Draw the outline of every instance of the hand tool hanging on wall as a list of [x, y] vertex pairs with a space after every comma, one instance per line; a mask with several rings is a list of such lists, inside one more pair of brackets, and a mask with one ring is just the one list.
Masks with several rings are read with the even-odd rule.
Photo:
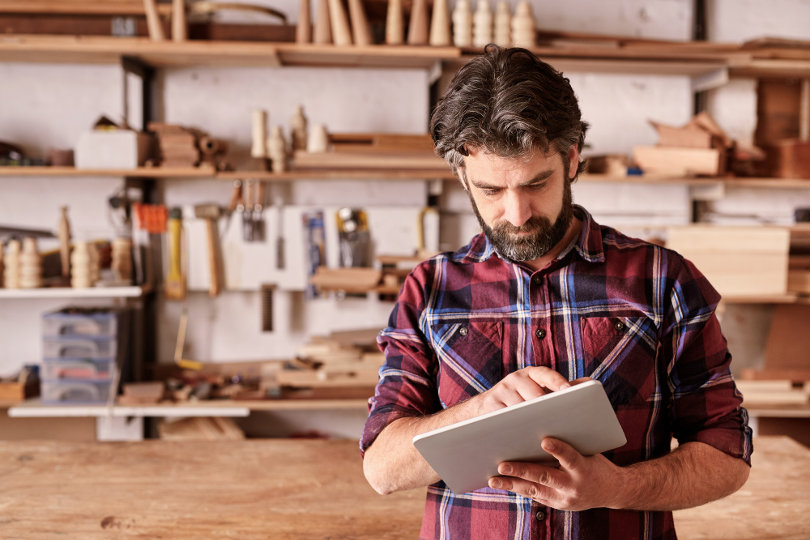
[[[229, 230], [233, 215], [237, 211], [241, 212], [242, 200], [242, 180], [233, 180], [231, 196], [226, 211], [226, 222], [225, 231]], [[222, 235], [226, 234], [224, 231]]]
[[206, 221], [208, 255], [210, 279], [209, 295], [213, 297], [218, 296], [221, 290], [219, 249], [218, 221], [220, 213], [220, 209], [218, 205], [214, 204], [195, 205], [195, 215], [198, 219], [202, 219]]
[[249, 180], [245, 180], [243, 184], [244, 190], [244, 198], [241, 210], [242, 215], [243, 241], [252, 242], [254, 237], [253, 216], [253, 181]]
[[337, 224], [339, 240], [339, 258], [341, 267], [371, 267], [370, 246], [370, 235], [366, 213], [362, 209], [342, 208], [337, 211]]
[[179, 319], [178, 331], [173, 359], [174, 359], [175, 364], [184, 369], [198, 370], [202, 368], [202, 363], [196, 361], [183, 358], [183, 353], [185, 342], [186, 333], [188, 321], [188, 314], [187, 310], [184, 306]]
[[274, 202], [274, 205], [276, 209], [277, 225], [276, 230], [276, 268], [280, 270], [285, 269], [285, 251], [283, 231], [284, 220], [283, 207], [283, 200], [281, 197], [277, 197]]
[[186, 282], [184, 273], [182, 267], [182, 209], [175, 207], [169, 211], [168, 230], [169, 252], [169, 267], [165, 282], [165, 292], [167, 300], [183, 300], [186, 296]]
[[257, 179], [255, 187], [255, 201], [253, 207], [252, 219], [253, 231], [253, 236], [252, 240], [262, 242], [265, 240], [265, 223], [263, 213], [264, 191], [264, 183]]

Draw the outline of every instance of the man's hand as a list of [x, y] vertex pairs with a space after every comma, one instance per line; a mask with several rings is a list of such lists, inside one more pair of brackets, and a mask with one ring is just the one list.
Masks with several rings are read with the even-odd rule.
[[498, 470], [503, 476], [490, 479], [489, 487], [512, 491], [556, 509], [578, 511], [598, 507], [618, 509], [671, 511], [701, 505], [733, 493], [747, 481], [750, 468], [744, 461], [701, 442], [686, 442], [672, 452], [662, 457], [622, 467], [617, 466], [601, 455], [584, 457], [568, 444], [554, 438], [545, 438], [540, 445], [560, 462], [559, 468], [524, 462], [502, 462]]
[[561, 374], [545, 366], [532, 366], [510, 373], [490, 389], [479, 396], [480, 404], [477, 414], [482, 414], [520, 403], [546, 394], [555, 391], [561, 390], [589, 379], [585, 378], [570, 382]]
[[597, 507], [614, 507], [618, 487], [622, 485], [620, 480], [623, 470], [601, 455], [584, 457], [571, 446], [557, 439], [545, 438], [540, 446], [559, 461], [559, 468], [535, 463], [519, 462], [506, 462], [499, 464], [498, 472], [504, 476], [491, 478], [489, 484], [491, 488], [508, 490], [533, 499], [544, 505], [561, 510], [579, 511]]

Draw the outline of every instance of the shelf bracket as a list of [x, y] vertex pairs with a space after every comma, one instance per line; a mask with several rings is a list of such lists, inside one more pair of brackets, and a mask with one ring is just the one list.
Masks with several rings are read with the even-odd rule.
[[154, 106], [153, 91], [154, 69], [136, 58], [129, 56], [123, 56], [121, 59], [121, 65], [123, 72], [123, 93], [122, 97], [123, 117], [124, 123], [130, 127], [130, 93], [129, 76], [133, 75], [139, 78], [140, 84], [139, 92], [141, 100], [140, 117], [139, 119], [140, 125], [134, 127], [140, 130], [146, 130], [148, 124], [154, 117], [153, 104]]

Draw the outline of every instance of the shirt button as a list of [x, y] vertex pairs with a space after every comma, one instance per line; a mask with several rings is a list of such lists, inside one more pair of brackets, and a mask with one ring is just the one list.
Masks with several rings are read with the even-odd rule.
[[544, 339], [544, 338], [546, 335], [546, 330], [544, 329], [538, 328], [535, 332], [536, 337], [539, 339]]
[[622, 331], [625, 329], [625, 325], [623, 322], [619, 321], [618, 320], [615, 324], [615, 327], [617, 331]]
[[468, 332], [468, 330], [466, 327], [462, 327], [459, 329], [459, 333], [462, 337], [467, 336]]
[[544, 511], [540, 510], [538, 510], [535, 515], [535, 517], [538, 521], [542, 521], [544, 520], [546, 515]]

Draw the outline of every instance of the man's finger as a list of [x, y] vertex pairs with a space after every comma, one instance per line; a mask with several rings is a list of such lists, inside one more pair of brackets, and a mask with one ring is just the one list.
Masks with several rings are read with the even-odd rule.
[[541, 443], [541, 447], [559, 461], [561, 467], [565, 469], [576, 469], [583, 457], [580, 453], [567, 443], [554, 438], [546, 437]]
[[526, 368], [530, 378], [543, 387], [553, 391], [561, 390], [570, 387], [571, 383], [560, 373], [544, 366], [536, 366], [534, 367]]
[[527, 481], [522, 479], [510, 477], [492, 477], [489, 481], [489, 487], [496, 489], [500, 489], [510, 491], [529, 498], [545, 503], [554, 496], [554, 490], [550, 488]]
[[523, 479], [531, 483], [538, 484], [552, 488], [557, 489], [561, 487], [561, 483], [560, 472], [556, 469], [546, 466], [534, 463], [514, 462], [504, 462], [499, 465], [498, 470], [499, 474], [511, 477]]

